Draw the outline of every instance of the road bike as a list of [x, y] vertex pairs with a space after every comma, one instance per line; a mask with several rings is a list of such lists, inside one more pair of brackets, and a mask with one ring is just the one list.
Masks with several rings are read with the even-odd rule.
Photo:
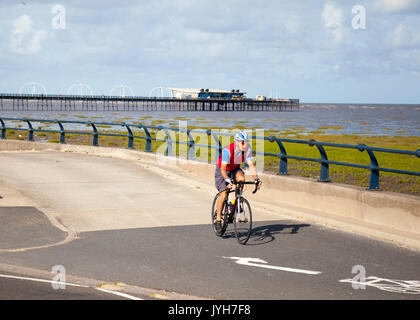
[[[244, 246], [247, 242], [251, 234], [252, 224], [252, 213], [250, 204], [243, 196], [243, 189], [245, 184], [254, 184], [255, 188], [252, 193], [255, 194], [258, 189], [258, 183], [247, 181], [234, 181], [235, 188], [229, 189], [227, 191], [227, 197], [223, 204], [221, 218], [222, 224], [220, 233], [216, 229], [215, 224], [217, 216], [217, 204], [220, 193], [216, 194], [212, 204], [211, 219], [214, 231], [217, 236], [223, 236], [229, 224], [233, 223], [235, 235], [238, 242]], [[235, 193], [234, 199], [230, 202], [229, 197], [230, 193]]]

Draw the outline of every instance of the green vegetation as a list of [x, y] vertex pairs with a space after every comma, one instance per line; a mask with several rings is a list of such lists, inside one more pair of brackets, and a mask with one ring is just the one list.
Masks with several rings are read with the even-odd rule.
[[345, 129], [344, 127], [340, 126], [321, 126], [323, 127], [319, 127], [318, 129], [323, 130], [329, 130], [327, 129], [334, 130], [338, 130]]
[[[368, 146], [404, 150], [416, 151], [420, 145], [419, 137], [368, 136], [348, 135], [320, 135], [312, 134], [302, 140], [314, 139], [318, 141], [342, 144], [358, 145], [362, 143]], [[380, 172], [380, 186], [382, 190], [420, 195], [420, 177], [383, 172]], [[332, 182], [357, 185], [363, 187], [368, 187], [370, 174], [369, 170], [336, 165], [330, 165], [329, 171]], [[380, 167], [412, 171], [419, 171], [419, 159], [414, 156], [410, 156], [388, 153], [374, 152]], [[350, 163], [365, 165], [370, 165], [370, 157], [366, 151], [361, 152], [357, 149], [347, 149], [335, 147], [324, 147], [329, 160]], [[298, 175], [315, 179], [319, 178], [321, 165], [315, 162], [305, 161], [301, 161], [290, 159], [288, 161], [288, 173], [292, 175]], [[284, 143], [285, 148], [288, 155], [319, 159], [320, 155], [316, 146], [311, 147], [306, 145], [291, 143]], [[276, 172], [279, 167], [279, 159], [272, 157], [266, 157], [264, 162], [266, 170]], [[265, 152], [279, 153], [279, 148], [273, 143], [265, 143]]]

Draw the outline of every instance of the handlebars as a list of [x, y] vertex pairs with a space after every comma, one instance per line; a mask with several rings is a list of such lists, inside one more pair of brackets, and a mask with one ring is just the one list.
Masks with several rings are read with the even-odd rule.
[[252, 193], [255, 194], [257, 192], [258, 188], [258, 184], [257, 182], [245, 181], [233, 181], [233, 184], [236, 185], [254, 184], [255, 184], [255, 187]]

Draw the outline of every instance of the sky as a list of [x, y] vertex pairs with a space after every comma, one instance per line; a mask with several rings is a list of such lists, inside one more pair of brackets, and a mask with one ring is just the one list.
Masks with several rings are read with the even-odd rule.
[[0, 0], [0, 93], [29, 93], [33, 90], [50, 94], [75, 94], [79, 93], [101, 95], [120, 95], [123, 87], [125, 95], [158, 96], [162, 93], [156, 87], [239, 89], [252, 98], [259, 94], [281, 98], [296, 98], [308, 103], [397, 103], [420, 104], [420, 0], [339, 0], [335, 1], [309, 0], [282, 1], [278, 0], [161, 0], [157, 1], [101, 0], [44, 1], [38, 0]]

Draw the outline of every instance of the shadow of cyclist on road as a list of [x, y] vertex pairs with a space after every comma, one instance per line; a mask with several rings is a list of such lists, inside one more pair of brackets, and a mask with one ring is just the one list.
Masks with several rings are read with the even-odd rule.
[[[266, 225], [254, 227], [251, 232], [251, 235], [247, 245], [260, 245], [268, 243], [273, 241], [276, 239], [275, 235], [286, 234], [297, 234], [301, 228], [312, 226], [309, 224], [274, 224], [272, 225]], [[235, 237], [234, 230], [228, 230], [222, 238], [230, 238]]]

